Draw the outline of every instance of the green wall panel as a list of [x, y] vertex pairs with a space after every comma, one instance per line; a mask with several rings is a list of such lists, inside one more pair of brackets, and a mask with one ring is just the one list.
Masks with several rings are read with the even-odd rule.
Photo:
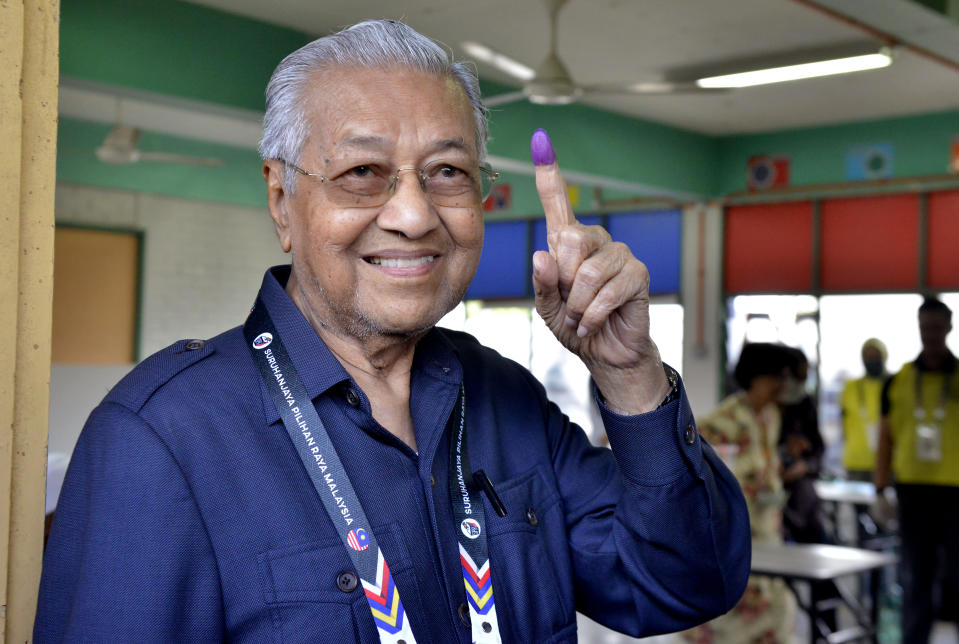
[[[845, 180], [845, 156], [851, 146], [887, 142], [895, 145], [895, 177], [944, 173], [948, 160], [949, 140], [959, 134], [959, 111], [753, 135], [713, 137], [579, 105], [548, 107], [519, 101], [492, 109], [489, 154], [529, 162], [529, 137], [537, 127], [548, 129], [563, 168], [684, 193], [715, 196], [745, 189], [746, 159], [755, 154], [785, 155], [791, 159], [791, 185], [807, 185]], [[312, 36], [176, 0], [61, 0], [61, 73], [66, 76], [254, 110], [263, 109], [263, 92], [270, 73], [282, 57], [310, 40]], [[109, 128], [63, 118], [58, 172], [64, 181], [261, 206], [264, 202], [256, 152], [144, 133], [142, 145], [227, 159], [224, 168], [201, 169], [152, 163], [126, 167], [101, 165], [91, 154]], [[514, 192], [512, 209], [490, 215], [491, 219], [534, 216], [541, 212], [531, 176], [505, 174]], [[581, 186], [580, 212], [592, 209], [592, 186]], [[490, 96], [515, 89], [484, 81], [484, 94]]]
[[[668, 189], [711, 196], [716, 190], [715, 165], [718, 159], [719, 145], [716, 138], [576, 104], [562, 107], [533, 105], [527, 101], [519, 101], [492, 108], [490, 118], [492, 139], [489, 144], [489, 154], [529, 161], [529, 141], [534, 129], [543, 128], [549, 132], [562, 168]], [[488, 97], [514, 89], [483, 82], [483, 91]]]
[[101, 145], [111, 126], [72, 119], [61, 118], [59, 124], [57, 162], [57, 181], [102, 187], [140, 191], [170, 196], [258, 207], [266, 207], [266, 192], [259, 157], [255, 150], [219, 145], [148, 132], [143, 133], [138, 143], [141, 150], [220, 158], [226, 162], [223, 166], [212, 168], [146, 161], [125, 165], [103, 163], [96, 158], [94, 150]]
[[60, 49], [62, 75], [243, 108], [262, 110], [264, 105], [264, 89], [274, 67], [284, 56], [313, 38], [306, 34], [183, 2], [168, 0], [61, 0]]
[[722, 138], [720, 142], [718, 193], [723, 194], [744, 190], [746, 186], [746, 165], [749, 157], [762, 154], [787, 156], [790, 160], [790, 184], [795, 186], [846, 181], [846, 154], [851, 147], [879, 143], [892, 143], [894, 147], [893, 177], [905, 177], [946, 173], [949, 161], [950, 141], [959, 135], [959, 110], [940, 113], [812, 128], [797, 129], [772, 133]]

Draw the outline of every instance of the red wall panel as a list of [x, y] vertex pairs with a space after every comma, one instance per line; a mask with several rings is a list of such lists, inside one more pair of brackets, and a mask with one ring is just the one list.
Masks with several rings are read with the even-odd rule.
[[825, 200], [821, 205], [822, 223], [821, 284], [823, 291], [878, 290], [912, 290], [917, 287], [918, 267], [918, 237], [919, 195], [910, 194]]
[[812, 244], [812, 205], [809, 201], [793, 203], [739, 206], [728, 207], [725, 212], [725, 238], [724, 267], [725, 289], [727, 293], [765, 293], [810, 291], [812, 284], [811, 270]]
[[959, 289], [959, 191], [930, 193], [928, 204], [928, 255], [927, 278], [929, 287], [936, 289]]

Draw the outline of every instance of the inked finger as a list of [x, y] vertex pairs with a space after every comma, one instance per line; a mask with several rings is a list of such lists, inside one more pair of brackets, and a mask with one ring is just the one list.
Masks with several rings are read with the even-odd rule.
[[[547, 239], [551, 240], [557, 232], [576, 223], [566, 184], [561, 174], [551, 141], [545, 130], [537, 129], [532, 136], [530, 147], [535, 169], [537, 191], [544, 210], [547, 228]], [[554, 250], [552, 241], [549, 241], [551, 250]]]

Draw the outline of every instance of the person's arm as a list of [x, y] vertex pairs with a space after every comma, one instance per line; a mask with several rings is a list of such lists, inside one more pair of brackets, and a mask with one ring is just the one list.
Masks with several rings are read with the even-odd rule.
[[554, 469], [563, 501], [575, 584], [576, 610], [607, 626], [636, 637], [686, 629], [732, 609], [743, 593], [749, 573], [751, 544], [748, 514], [740, 484], [698, 433], [684, 390], [680, 389], [680, 398], [663, 407], [643, 415], [623, 416], [598, 403], [612, 450], [591, 448], [554, 405], [550, 404], [550, 432], [553, 437]]
[[614, 242], [601, 226], [585, 226], [576, 221], [549, 137], [542, 130], [536, 132], [531, 143], [538, 194], [545, 210], [549, 252], [537, 251], [532, 258], [536, 310], [557, 339], [586, 364], [596, 385], [605, 427], [619, 471], [608, 469], [605, 479], [582, 467], [586, 447], [576, 432], [556, 430], [556, 420], [549, 422], [557, 436], [554, 467], [564, 504], [576, 584], [577, 609], [609, 626], [634, 635], [672, 631], [696, 625], [733, 607], [745, 589], [750, 559], [750, 533], [745, 501], [738, 483], [698, 433], [683, 390], [678, 399], [662, 404], [672, 389], [649, 331], [649, 272], [624, 244]]
[[816, 477], [821, 473], [822, 461], [825, 451], [825, 445], [819, 428], [818, 415], [816, 407], [811, 397], [807, 397], [804, 407], [805, 411], [805, 423], [804, 432], [810, 447], [808, 453], [803, 457], [806, 464], [806, 475]]
[[109, 642], [220, 642], [223, 637], [222, 600], [217, 566], [203, 521], [181, 470], [164, 443], [142, 419], [123, 406], [106, 402], [93, 411], [82, 433], [69, 466], [45, 553], [34, 632], [36, 642], [86, 641]]
[[877, 493], [880, 493], [891, 484], [891, 467], [893, 447], [892, 433], [889, 418], [890, 407], [889, 390], [892, 379], [890, 378], [885, 383], [882, 390], [880, 431], [877, 449], [877, 458], [874, 473], [874, 481]]

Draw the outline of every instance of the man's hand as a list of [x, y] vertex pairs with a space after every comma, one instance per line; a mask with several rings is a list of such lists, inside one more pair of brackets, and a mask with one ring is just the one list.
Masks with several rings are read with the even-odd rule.
[[537, 311], [560, 342], [584, 361], [610, 408], [620, 413], [635, 414], [655, 409], [670, 390], [662, 365], [658, 350], [649, 335], [649, 274], [644, 264], [635, 258], [625, 244], [612, 241], [608, 233], [601, 226], [584, 226], [575, 219], [563, 179], [549, 138], [544, 130], [536, 130], [531, 141], [531, 150], [536, 170], [537, 189], [545, 212], [549, 252], [539, 251], [533, 255], [533, 279]]

